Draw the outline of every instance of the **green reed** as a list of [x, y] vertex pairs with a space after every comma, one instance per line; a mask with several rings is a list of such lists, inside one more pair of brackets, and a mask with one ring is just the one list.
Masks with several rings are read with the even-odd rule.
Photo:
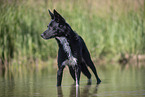
[[[14, 0], [13, 2], [8, 1], [1, 1], [0, 8], [0, 13], [1, 11], [0, 18], [0, 59], [8, 61], [11, 59], [18, 60], [25, 60], [26, 62], [29, 60], [37, 60], [39, 59], [44, 61], [50, 58], [56, 58], [58, 46], [54, 39], [52, 40], [43, 40], [40, 36], [42, 32], [46, 29], [48, 24], [50, 20], [50, 17], [47, 11], [49, 9], [53, 10], [54, 8], [59, 11], [66, 20], [77, 33], [83, 37], [93, 58], [95, 59], [103, 57], [107, 57], [107, 59], [109, 55], [112, 58], [120, 54], [144, 54], [145, 46], [145, 35], [144, 26], [145, 28], [144, 19], [145, 19], [144, 2], [143, 0], [135, 0], [132, 4], [131, 0], [127, 0], [130, 1], [125, 3], [120, 0], [117, 1], [113, 0], [108, 0], [113, 3], [109, 3], [108, 1], [101, 1], [100, 5], [99, 4], [99, 0], [92, 0], [91, 2], [88, 0], [82, 1], [84, 0], [69, 1], [71, 0], [60, 0], [62, 1], [57, 0], [53, 1], [49, 0], [39, 1], [28, 0], [27, 2], [25, 1]], [[105, 6], [101, 6], [101, 4]], [[121, 6], [118, 5], [123, 5]]]

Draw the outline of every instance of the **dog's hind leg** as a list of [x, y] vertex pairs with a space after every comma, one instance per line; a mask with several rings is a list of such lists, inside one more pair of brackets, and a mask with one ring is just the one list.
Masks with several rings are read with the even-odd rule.
[[86, 63], [91, 69], [93, 72], [97, 80], [97, 84], [99, 84], [101, 82], [100, 78], [99, 78], [95, 67], [92, 61], [89, 53], [86, 47], [85, 50], [83, 52], [83, 57]]
[[81, 64], [81, 70], [84, 75], [87, 76], [88, 80], [88, 83], [86, 84], [90, 85], [91, 83], [91, 75], [85, 63], [83, 61]]
[[63, 71], [63, 69], [66, 67], [63, 65], [61, 66], [60, 66], [59, 70], [57, 72], [57, 86], [61, 86], [62, 79]]

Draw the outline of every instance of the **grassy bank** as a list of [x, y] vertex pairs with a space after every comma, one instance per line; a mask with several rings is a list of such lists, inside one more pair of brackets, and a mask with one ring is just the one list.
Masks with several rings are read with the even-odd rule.
[[104, 1], [96, 0], [42, 0], [44, 1], [39, 0], [35, 1], [35, 0], [22, 1], [22, 0], [7, 0], [3, 1], [0, 1], [0, 10], [1, 14], [0, 15], [0, 58], [1, 62], [6, 62], [11, 60], [23, 63], [31, 62], [35, 62], [36, 60], [45, 61], [54, 58], [56, 58], [57, 54], [57, 44], [54, 39], [48, 41], [41, 39], [40, 34], [47, 28], [47, 24], [50, 22], [50, 17], [47, 11], [49, 9], [53, 10], [54, 8], [64, 16], [66, 20], [77, 33], [83, 37], [89, 49], [94, 60], [102, 58], [114, 58], [114, 56], [118, 56], [120, 54], [145, 54], [145, 8], [145, 4], [144, 0], [133, 0], [135, 1], [129, 0], [125, 1], [119, 0], [102, 0]]

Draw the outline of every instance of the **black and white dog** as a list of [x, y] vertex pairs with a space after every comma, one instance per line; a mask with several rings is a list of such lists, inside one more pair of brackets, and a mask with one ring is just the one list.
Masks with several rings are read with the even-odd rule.
[[76, 86], [80, 85], [79, 84], [81, 70], [86, 77], [87, 75], [88, 80], [88, 84], [91, 84], [91, 75], [87, 67], [88, 66], [90, 67], [94, 74], [96, 78], [97, 82], [98, 85], [101, 81], [97, 74], [97, 72], [94, 65], [92, 61], [88, 50], [83, 40], [77, 33], [72, 30], [68, 23], [67, 24], [65, 20], [54, 8], [54, 13], [52, 13], [49, 9], [49, 13], [51, 17], [51, 20], [47, 27], [49, 28], [41, 34], [41, 37], [44, 39], [49, 39], [54, 38], [56, 39], [59, 46], [58, 57], [58, 68], [59, 68], [57, 72], [57, 86], [61, 86], [63, 71], [63, 70], [67, 64], [68, 68], [69, 66], [69, 71], [72, 77], [76, 82]]

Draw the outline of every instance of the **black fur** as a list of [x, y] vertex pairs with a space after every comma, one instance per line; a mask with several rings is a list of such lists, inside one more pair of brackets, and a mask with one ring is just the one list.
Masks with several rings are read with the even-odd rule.
[[98, 85], [101, 81], [97, 74], [97, 72], [94, 65], [92, 61], [88, 50], [83, 40], [78, 34], [73, 31], [69, 25], [70, 24], [67, 24], [64, 18], [55, 10], [54, 9], [54, 13], [51, 13], [50, 9], [49, 12], [49, 13], [51, 17], [51, 20], [48, 26], [48, 29], [41, 34], [41, 37], [45, 39], [49, 39], [54, 38], [56, 39], [59, 46], [58, 57], [58, 63], [57, 80], [57, 86], [61, 86], [63, 71], [63, 70], [67, 64], [69, 66], [69, 70], [72, 77], [76, 82], [76, 85], [79, 85], [80, 75], [81, 71], [89, 80], [88, 79], [88, 84], [91, 84], [91, 75], [87, 67], [88, 66], [90, 67], [94, 74], [96, 78], [97, 82]]

